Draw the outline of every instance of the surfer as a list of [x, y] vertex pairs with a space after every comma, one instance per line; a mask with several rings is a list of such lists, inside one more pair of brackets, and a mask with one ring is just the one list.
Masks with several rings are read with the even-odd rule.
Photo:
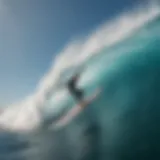
[[83, 89], [77, 87], [77, 81], [79, 80], [80, 76], [80, 74], [76, 73], [78, 74], [76, 74], [72, 77], [71, 78], [68, 82], [67, 85], [67, 87], [70, 93], [78, 102], [82, 102], [84, 96], [84, 92]]

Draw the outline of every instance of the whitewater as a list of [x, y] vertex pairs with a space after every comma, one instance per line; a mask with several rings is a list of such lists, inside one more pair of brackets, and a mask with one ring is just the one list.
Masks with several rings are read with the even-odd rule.
[[[82, 38], [72, 41], [62, 50], [54, 60], [49, 70], [40, 81], [37, 86], [34, 93], [22, 101], [7, 107], [1, 114], [0, 119], [0, 126], [1, 130], [0, 135], [0, 159], [7, 159], [19, 160], [23, 159], [46, 160], [55, 159], [59, 160], [66, 159], [93, 159], [107, 159], [112, 160], [137, 159], [153, 159], [154, 155], [159, 160], [160, 137], [159, 139], [160, 127], [159, 109], [160, 103], [159, 97], [160, 65], [160, 9], [158, 3], [150, 3], [141, 5], [129, 11], [126, 11], [103, 24]], [[78, 116], [72, 122], [57, 131], [54, 127], [54, 122], [74, 106], [75, 102], [65, 88], [59, 88], [59, 83], [63, 83], [80, 68], [85, 68], [82, 74], [78, 85], [85, 89], [86, 94], [91, 94], [95, 88], [100, 87], [103, 89], [99, 97]]]
[[[114, 63], [114, 59], [128, 50], [133, 50], [128, 45], [121, 47], [117, 51], [113, 49], [115, 45], [128, 37], [136, 33], [135, 32], [146, 24], [155, 19], [159, 14], [159, 9], [157, 5], [151, 4], [144, 7], [143, 5], [129, 12], [125, 12], [121, 15], [116, 17], [112, 20], [108, 21], [95, 30], [89, 35], [85, 36], [84, 39], [72, 41], [71, 43], [66, 45], [66, 46], [58, 55], [54, 60], [50, 70], [46, 73], [38, 85], [34, 93], [22, 101], [7, 107], [1, 115], [0, 120], [1, 128], [7, 128], [13, 130], [25, 130], [32, 129], [36, 127], [41, 123], [42, 114], [47, 111], [52, 112], [52, 115], [57, 113], [62, 108], [60, 104], [65, 103], [67, 95], [66, 90], [59, 90], [56, 86], [58, 82], [62, 79], [62, 74], [68, 69], [77, 68], [86, 65], [86, 71], [82, 75], [82, 77], [80, 81], [80, 85], [87, 87], [90, 83], [94, 83], [98, 77], [102, 74], [100, 70], [106, 70], [110, 63]], [[104, 51], [107, 56], [105, 66], [97, 62], [90, 68], [89, 63], [96, 55], [100, 56]], [[49, 93], [50, 97], [47, 97]], [[88, 65], [85, 64], [88, 63]]]

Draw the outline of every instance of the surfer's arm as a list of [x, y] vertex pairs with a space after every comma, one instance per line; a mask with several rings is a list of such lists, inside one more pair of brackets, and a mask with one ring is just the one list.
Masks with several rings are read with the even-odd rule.
[[[72, 75], [69, 79], [68, 77], [68, 81], [66, 78], [64, 79], [61, 78], [61, 81], [60, 79], [52, 89], [53, 90], [58, 90], [66, 88], [68, 86], [68, 82], [72, 80], [73, 76]], [[78, 77], [78, 80], [80, 76], [83, 71], [84, 71], [85, 67], [81, 67], [81, 69], [80, 67], [78, 71], [76, 71], [75, 75], [79, 76]]]

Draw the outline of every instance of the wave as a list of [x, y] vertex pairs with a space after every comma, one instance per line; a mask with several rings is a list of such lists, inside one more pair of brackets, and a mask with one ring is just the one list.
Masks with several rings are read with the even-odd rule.
[[[44, 111], [48, 110], [52, 110], [54, 115], [57, 111], [61, 109], [54, 103], [60, 103], [67, 97], [66, 90], [59, 90], [57, 87], [57, 83], [60, 79], [62, 74], [68, 69], [75, 67], [80, 67], [88, 63], [89, 60], [97, 55], [101, 54], [101, 51], [105, 48], [110, 48], [121, 42], [132, 35], [134, 35], [137, 31], [139, 29], [155, 19], [156, 17], [160, 15], [160, 10], [157, 4], [150, 4], [146, 6], [141, 5], [137, 8], [129, 12], [127, 11], [120, 15], [105, 23], [95, 30], [90, 34], [83, 39], [79, 40], [74, 40], [67, 44], [61, 52], [57, 54], [57, 56], [54, 60], [50, 70], [43, 77], [37, 87], [34, 93], [22, 101], [7, 107], [1, 114], [0, 119], [0, 125], [2, 129], [17, 130], [26, 131], [38, 127], [43, 121]], [[83, 83], [89, 83], [86, 77]], [[52, 104], [52, 106], [48, 104]]]

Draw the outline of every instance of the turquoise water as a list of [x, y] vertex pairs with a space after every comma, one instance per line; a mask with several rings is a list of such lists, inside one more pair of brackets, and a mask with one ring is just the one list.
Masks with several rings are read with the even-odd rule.
[[[87, 93], [91, 93], [95, 88], [100, 87], [102, 88], [102, 92], [98, 98], [90, 105], [77, 117], [70, 123], [59, 130], [49, 129], [48, 128], [53, 120], [57, 118], [53, 117], [53, 119], [45, 120], [41, 130], [29, 135], [19, 135], [11, 133], [1, 133], [0, 138], [0, 159], [3, 160], [54, 160], [52, 159], [61, 160], [98, 160], [96, 159], [105, 160], [141, 160], [160, 159], [159, 151], [160, 149], [160, 97], [160, 40], [160, 19], [159, 17], [138, 30], [115, 46], [101, 50], [101, 53], [89, 60], [86, 64], [87, 69], [85, 70], [79, 83], [80, 86], [85, 88]], [[69, 95], [66, 106], [75, 103]], [[89, 78], [90, 83], [83, 83]]]
[[[160, 101], [159, 97], [160, 93], [160, 46], [159, 48], [160, 40], [160, 33], [159, 29], [160, 25], [160, 20], [158, 17], [155, 21], [142, 28], [119, 44], [108, 51], [105, 48], [100, 55], [88, 62], [89, 63], [88, 72], [91, 76], [95, 77], [93, 81], [90, 85], [86, 85], [88, 90], [101, 86], [103, 90], [99, 98], [70, 123], [60, 130], [51, 132], [43, 133], [43, 138], [45, 134], [49, 135], [46, 139], [52, 143], [47, 147], [55, 151], [55, 153], [49, 153], [51, 159], [57, 155], [57, 159], [62, 159], [67, 156], [65, 159], [85, 159], [89, 160], [100, 159], [121, 160], [154, 159], [159, 159], [160, 139], [160, 129], [159, 125], [160, 117], [160, 109], [159, 111]], [[105, 52], [111, 52], [106, 55]], [[94, 69], [94, 73], [90, 71]], [[55, 147], [56, 150], [52, 149]]]

